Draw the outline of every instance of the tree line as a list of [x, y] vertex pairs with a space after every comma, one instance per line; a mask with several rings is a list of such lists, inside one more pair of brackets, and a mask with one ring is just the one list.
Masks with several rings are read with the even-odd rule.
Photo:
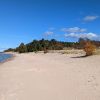
[[58, 41], [54, 39], [48, 40], [43, 39], [39, 40], [34, 40], [31, 42], [27, 44], [21, 43], [18, 47], [14, 48], [10, 48], [4, 51], [5, 52], [12, 52], [10, 51], [22, 53], [31, 52], [44, 51], [44, 53], [48, 52], [48, 50], [63, 50], [65, 48], [69, 48], [82, 49], [83, 47], [82, 43], [84, 43], [84, 41], [91, 41], [96, 47], [100, 47], [100, 41], [93, 41], [92, 39], [92, 41], [88, 39], [84, 38], [86, 39], [80, 38], [78, 42], [66, 42]]

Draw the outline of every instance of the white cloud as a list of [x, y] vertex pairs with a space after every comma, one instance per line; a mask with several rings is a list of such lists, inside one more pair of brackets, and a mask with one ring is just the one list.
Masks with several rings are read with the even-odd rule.
[[79, 38], [87, 38], [91, 39], [99, 37], [94, 33], [68, 33], [70, 34], [65, 34], [65, 38], [66, 37]]
[[87, 29], [77, 27], [73, 27], [71, 28], [63, 28], [62, 31], [70, 33], [74, 33], [85, 32], [86, 30]]
[[51, 31], [48, 31], [44, 33], [46, 36], [53, 35], [55, 33]]
[[97, 20], [95, 19], [99, 18], [99, 16], [87, 16], [83, 18], [84, 19], [82, 20], [87, 22]]
[[87, 29], [83, 28], [75, 27], [71, 27], [73, 28], [64, 28], [61, 30], [65, 32], [65, 37], [78, 38], [87, 38], [92, 39], [100, 37], [96, 34], [92, 32], [87, 32]]

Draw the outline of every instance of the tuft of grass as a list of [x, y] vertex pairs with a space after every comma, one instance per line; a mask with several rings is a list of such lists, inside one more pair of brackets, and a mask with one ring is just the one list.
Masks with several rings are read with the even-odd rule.
[[95, 49], [97, 50], [93, 53], [96, 55], [100, 55], [100, 49]]

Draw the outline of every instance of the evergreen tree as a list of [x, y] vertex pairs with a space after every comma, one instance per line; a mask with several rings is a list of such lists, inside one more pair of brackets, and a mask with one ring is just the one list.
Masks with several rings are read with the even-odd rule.
[[19, 47], [17, 48], [19, 53], [23, 53], [27, 52], [27, 48], [25, 44], [24, 46], [24, 43], [21, 43]]

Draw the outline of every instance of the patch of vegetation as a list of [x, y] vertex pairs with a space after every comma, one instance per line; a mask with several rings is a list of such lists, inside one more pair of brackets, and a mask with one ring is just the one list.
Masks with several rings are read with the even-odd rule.
[[49, 49], [50, 50], [63, 50], [64, 47], [69, 47], [74, 48], [72, 47], [76, 44], [73, 42], [64, 42], [58, 41], [54, 39], [48, 40], [40, 39], [42, 40], [34, 40], [31, 42], [25, 45], [24, 43], [21, 43], [17, 48], [13, 49], [9, 48], [11, 49], [5, 50], [5, 52], [10, 52], [10, 51], [22, 53], [29, 52], [31, 52], [44, 51], [44, 53], [47, 53]]
[[48, 40], [40, 39], [42, 40], [34, 40], [31, 42], [27, 44], [21, 43], [18, 47], [13, 49], [11, 48], [10, 47], [7, 51], [6, 49], [5, 52], [17, 52], [22, 53], [31, 52], [35, 52], [35, 53], [39, 51], [44, 51], [44, 53], [48, 53], [48, 50], [62, 50], [67, 49], [65, 50], [72, 49], [80, 49], [78, 50], [83, 49], [86, 53], [86, 55], [90, 55], [93, 54], [93, 53], [95, 49], [95, 48], [99, 48], [100, 46], [100, 41], [93, 41], [92, 39], [92, 41], [86, 38], [80, 38], [78, 42], [66, 42], [58, 41], [54, 39]]
[[91, 43], [93, 42], [90, 41], [86, 41], [84, 47], [84, 51], [86, 52], [86, 56], [89, 56], [94, 54], [94, 52], [96, 49], [95, 45]]

